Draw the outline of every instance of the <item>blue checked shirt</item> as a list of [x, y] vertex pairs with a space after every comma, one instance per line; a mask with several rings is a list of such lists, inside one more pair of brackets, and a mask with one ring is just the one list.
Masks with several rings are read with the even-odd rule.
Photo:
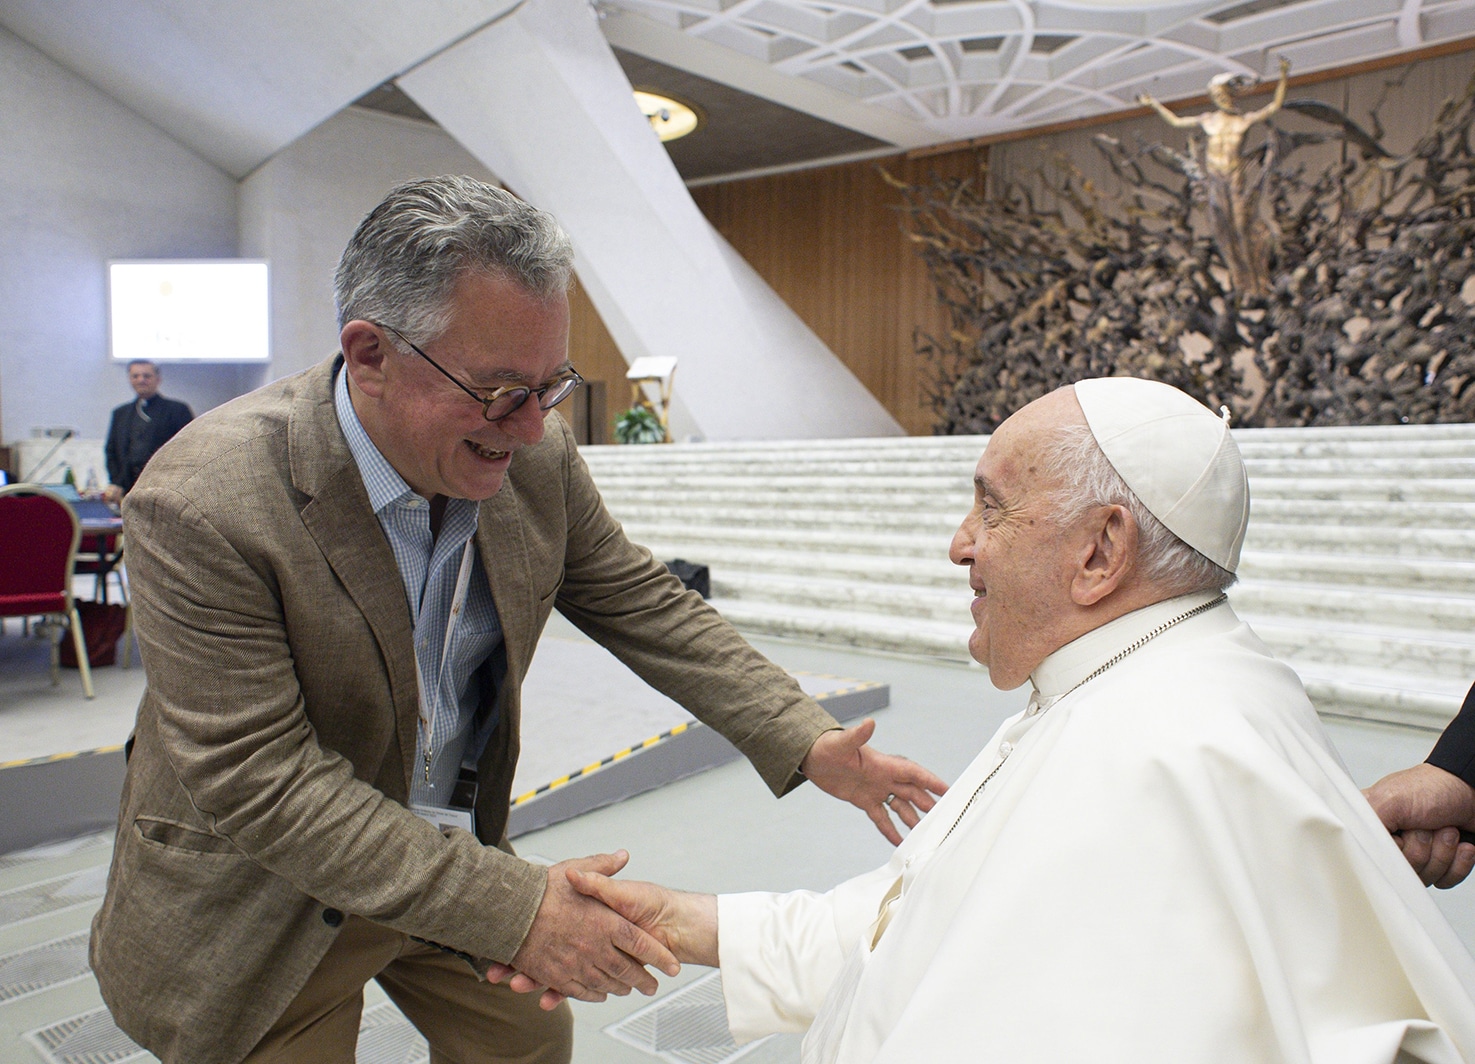
[[[429, 502], [413, 491], [377, 449], [358, 420], [349, 397], [346, 372], [338, 371], [334, 394], [337, 418], [357, 465], [373, 509], [391, 547], [405, 589], [413, 625], [415, 653], [428, 705], [422, 705], [410, 794], [411, 804], [448, 805], [471, 736], [475, 712], [483, 693], [475, 673], [503, 639], [484, 568], [473, 546], [469, 593], [441, 672], [445, 636], [463, 553], [478, 524], [478, 503], [469, 500], [449, 499], [438, 537], [431, 539]], [[431, 758], [428, 784], [424, 767], [428, 735]], [[481, 735], [496, 722], [487, 721]]]

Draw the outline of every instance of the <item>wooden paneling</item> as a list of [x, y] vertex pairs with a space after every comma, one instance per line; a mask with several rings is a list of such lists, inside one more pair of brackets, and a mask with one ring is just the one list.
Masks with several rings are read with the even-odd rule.
[[719, 231], [911, 434], [930, 434], [933, 417], [922, 398], [920, 365], [912, 347], [915, 327], [931, 331], [945, 327], [926, 270], [901, 228], [900, 193], [881, 178], [882, 167], [900, 180], [925, 180], [930, 175], [973, 176], [986, 156], [973, 149], [912, 161], [898, 157], [693, 188], [694, 200]]
[[[874, 394], [910, 434], [931, 434], [932, 416], [922, 398], [920, 366], [913, 350], [913, 329], [937, 330], [946, 327], [921, 260], [901, 229], [900, 194], [880, 177], [881, 166], [900, 180], [926, 180], [930, 175], [973, 176], [986, 157], [981, 151], [971, 149], [915, 160], [891, 158], [692, 188], [693, 198], [714, 226]], [[623, 379], [626, 364], [586, 295], [577, 288], [572, 297], [571, 358], [586, 379], [607, 381], [610, 419], [625, 408], [628, 388]]]
[[591, 427], [590, 438], [593, 442], [613, 442], [613, 420], [629, 406], [629, 386], [625, 380], [626, 362], [582, 286], [575, 284], [570, 293], [570, 360], [587, 382], [603, 384], [599, 413], [591, 408], [589, 413], [600, 418], [601, 424], [597, 430]]

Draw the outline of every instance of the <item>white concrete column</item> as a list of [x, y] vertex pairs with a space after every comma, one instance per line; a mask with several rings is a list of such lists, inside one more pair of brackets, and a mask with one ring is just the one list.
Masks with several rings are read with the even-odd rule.
[[677, 356], [675, 434], [695, 432], [709, 439], [794, 438], [901, 435], [902, 428], [856, 378], [723, 240], [701, 214], [631, 96], [631, 88], [585, 0], [528, 0], [511, 15], [429, 60], [398, 80], [404, 91], [519, 195], [556, 215], [575, 241], [580, 278], [627, 361], [644, 354]]

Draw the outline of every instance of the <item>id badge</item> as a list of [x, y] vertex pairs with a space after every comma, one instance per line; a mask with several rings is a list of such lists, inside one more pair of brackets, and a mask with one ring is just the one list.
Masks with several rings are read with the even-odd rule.
[[458, 828], [474, 835], [474, 810], [416, 804], [410, 804], [410, 811], [443, 832], [451, 828]]
[[462, 767], [448, 807], [418, 804], [412, 803], [409, 807], [413, 813], [443, 832], [450, 828], [459, 828], [475, 836], [475, 817], [474, 808], [477, 794], [476, 769], [469, 767]]

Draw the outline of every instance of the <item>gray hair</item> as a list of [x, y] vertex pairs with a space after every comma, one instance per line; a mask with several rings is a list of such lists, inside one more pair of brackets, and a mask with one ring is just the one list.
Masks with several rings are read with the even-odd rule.
[[358, 319], [391, 325], [421, 345], [436, 338], [450, 326], [452, 292], [461, 276], [470, 271], [508, 277], [538, 297], [550, 298], [568, 291], [574, 258], [569, 238], [553, 217], [497, 187], [463, 176], [444, 176], [398, 185], [363, 219], [346, 247], [334, 277], [339, 327]]
[[1047, 472], [1058, 478], [1062, 486], [1055, 493], [1054, 504], [1057, 518], [1066, 525], [1074, 522], [1095, 506], [1122, 505], [1129, 511], [1138, 527], [1138, 560], [1144, 579], [1177, 595], [1227, 589], [1238, 580], [1235, 574], [1212, 561], [1177, 536], [1146, 508], [1109, 462], [1087, 424], [1058, 427], [1040, 456]]

